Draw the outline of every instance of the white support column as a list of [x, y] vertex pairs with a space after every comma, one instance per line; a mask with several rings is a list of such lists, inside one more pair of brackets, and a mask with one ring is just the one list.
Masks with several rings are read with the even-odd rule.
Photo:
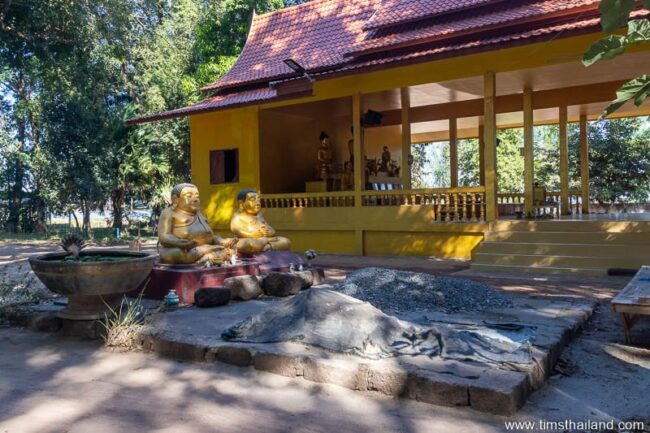
[[533, 203], [534, 193], [533, 195], [534, 181], [534, 162], [533, 139], [533, 128], [534, 124], [533, 107], [533, 93], [531, 88], [525, 88], [523, 96], [524, 130], [524, 185], [525, 199], [524, 204], [525, 208], [524, 210], [526, 217], [534, 213]]
[[562, 216], [570, 214], [569, 201], [569, 192], [568, 151], [568, 137], [567, 133], [568, 113], [567, 106], [561, 106], [559, 109], [559, 123], [560, 171], [560, 208]]
[[410, 109], [410, 97], [408, 88], [401, 88], [401, 132], [402, 136], [401, 147], [401, 165], [400, 172], [401, 182], [404, 189], [411, 189], [411, 167], [408, 163], [411, 152], [411, 132], [410, 117], [409, 113]]

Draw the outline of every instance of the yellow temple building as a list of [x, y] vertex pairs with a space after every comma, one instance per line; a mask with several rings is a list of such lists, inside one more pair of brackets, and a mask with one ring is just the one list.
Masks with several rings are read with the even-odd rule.
[[[492, 0], [316, 0], [254, 17], [246, 45], [230, 72], [202, 90], [207, 97], [193, 106], [130, 120], [130, 124], [190, 116], [192, 182], [197, 185], [204, 199], [204, 212], [216, 232], [227, 233], [239, 189], [252, 188], [261, 191], [265, 217], [278, 233], [291, 239], [296, 252], [312, 248], [321, 252], [366, 255], [425, 255], [473, 259], [473, 268], [487, 270], [537, 270], [601, 274], [612, 268], [634, 268], [650, 263], [650, 223], [641, 217], [609, 218], [590, 214], [587, 122], [598, 118], [621, 84], [648, 71], [650, 50], [640, 45], [613, 60], [600, 62], [586, 69], [580, 58], [591, 44], [602, 37], [597, 0], [540, 0], [523, 2]], [[450, 142], [450, 188], [412, 189], [410, 165], [412, 144], [446, 140]], [[498, 195], [496, 153], [498, 128], [524, 127], [524, 193]], [[535, 187], [533, 126], [559, 124], [560, 191], [546, 191]], [[462, 187], [458, 180], [458, 141], [468, 138], [479, 138], [480, 186]], [[567, 124], [579, 123], [581, 188], [570, 190]], [[320, 175], [317, 157], [322, 131], [327, 134], [332, 156], [327, 176]], [[637, 107], [629, 103], [615, 114], [622, 117], [650, 114], [650, 103]], [[517, 206], [522, 215], [545, 214], [551, 218], [540, 220], [518, 220], [504, 212], [508, 204]], [[393, 169], [377, 170], [385, 146], [392, 157]], [[631, 18], [647, 18], [650, 12], [639, 8]]]

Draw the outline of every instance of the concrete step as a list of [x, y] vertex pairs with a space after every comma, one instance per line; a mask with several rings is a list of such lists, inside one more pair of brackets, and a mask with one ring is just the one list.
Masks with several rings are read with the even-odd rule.
[[484, 264], [472, 263], [471, 269], [475, 271], [488, 272], [521, 273], [542, 273], [562, 275], [565, 274], [575, 274], [597, 276], [602, 276], [607, 275], [607, 269], [591, 268], [550, 267], [524, 266], [514, 265], [508, 266], [492, 264]]
[[598, 221], [582, 220], [578, 221], [572, 220], [525, 221], [513, 220], [501, 220], [492, 224], [491, 231], [520, 231], [553, 232], [596, 232], [619, 233], [646, 233], [650, 234], [650, 221]]
[[650, 264], [650, 244], [625, 245], [608, 243], [602, 244], [536, 243], [504, 242], [498, 242], [484, 241], [480, 246], [477, 252], [483, 253], [502, 254], [549, 255], [572, 256], [614, 257], [634, 257], [645, 258]]
[[485, 233], [485, 241], [492, 242], [533, 243], [541, 243], [546, 244], [550, 243], [569, 244], [612, 244], [635, 245], [650, 245], [650, 233], [638, 233], [626, 232], [622, 233], [612, 232], [586, 232], [574, 231], [560, 232], [528, 231], [490, 231]]
[[[526, 254], [502, 254], [484, 253], [479, 250], [474, 257], [473, 264], [487, 264], [511, 266], [549, 267], [568, 268], [580, 268], [603, 269], [616, 268], [637, 269], [644, 265], [650, 264], [650, 261], [646, 258], [630, 257], [599, 257], [583, 255], [583, 256], [548, 255]], [[584, 252], [588, 255], [588, 250]]]

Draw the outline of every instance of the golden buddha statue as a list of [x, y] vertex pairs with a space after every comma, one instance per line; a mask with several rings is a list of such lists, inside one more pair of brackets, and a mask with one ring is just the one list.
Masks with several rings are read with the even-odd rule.
[[221, 264], [232, 255], [231, 248], [236, 245], [237, 239], [222, 238], [215, 236], [207, 220], [201, 211], [199, 192], [195, 185], [187, 183], [175, 185], [171, 192], [172, 206], [163, 210], [159, 219], [158, 228], [160, 262], [166, 264], [200, 264], [208, 262], [212, 264]]
[[319, 135], [320, 144], [318, 149], [317, 158], [319, 166], [319, 175], [321, 180], [327, 180], [330, 176], [332, 162], [333, 158], [333, 154], [330, 145], [330, 141], [329, 137], [325, 132], [321, 132], [320, 137]]
[[291, 246], [289, 239], [275, 235], [275, 231], [266, 221], [261, 214], [261, 203], [259, 195], [255, 190], [249, 189], [244, 189], [238, 193], [237, 198], [239, 204], [239, 208], [233, 215], [231, 222], [231, 230], [239, 239], [237, 245], [237, 250], [243, 253], [248, 254], [273, 250], [289, 250]]

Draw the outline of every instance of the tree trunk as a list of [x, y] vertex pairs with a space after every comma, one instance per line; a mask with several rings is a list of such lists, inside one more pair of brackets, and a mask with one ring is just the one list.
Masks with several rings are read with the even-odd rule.
[[92, 232], [90, 224], [90, 206], [87, 200], [82, 200], [83, 221], [83, 225], [82, 229], [84, 236], [88, 239], [92, 239]]
[[113, 228], [122, 228], [123, 205], [124, 205], [125, 192], [123, 186], [114, 190], [111, 194], [111, 198], [113, 209]]
[[80, 227], [78, 219], [75, 212], [74, 211], [71, 213], [74, 218], [76, 227], [79, 231], [80, 229]]
[[26, 136], [26, 126], [24, 121], [21, 118], [17, 123], [17, 136], [19, 144], [14, 160], [13, 183], [9, 191], [9, 204], [8, 227], [9, 232], [17, 232], [20, 225], [20, 213], [22, 205], [23, 194], [24, 170], [23, 164], [20, 155], [25, 144]]

